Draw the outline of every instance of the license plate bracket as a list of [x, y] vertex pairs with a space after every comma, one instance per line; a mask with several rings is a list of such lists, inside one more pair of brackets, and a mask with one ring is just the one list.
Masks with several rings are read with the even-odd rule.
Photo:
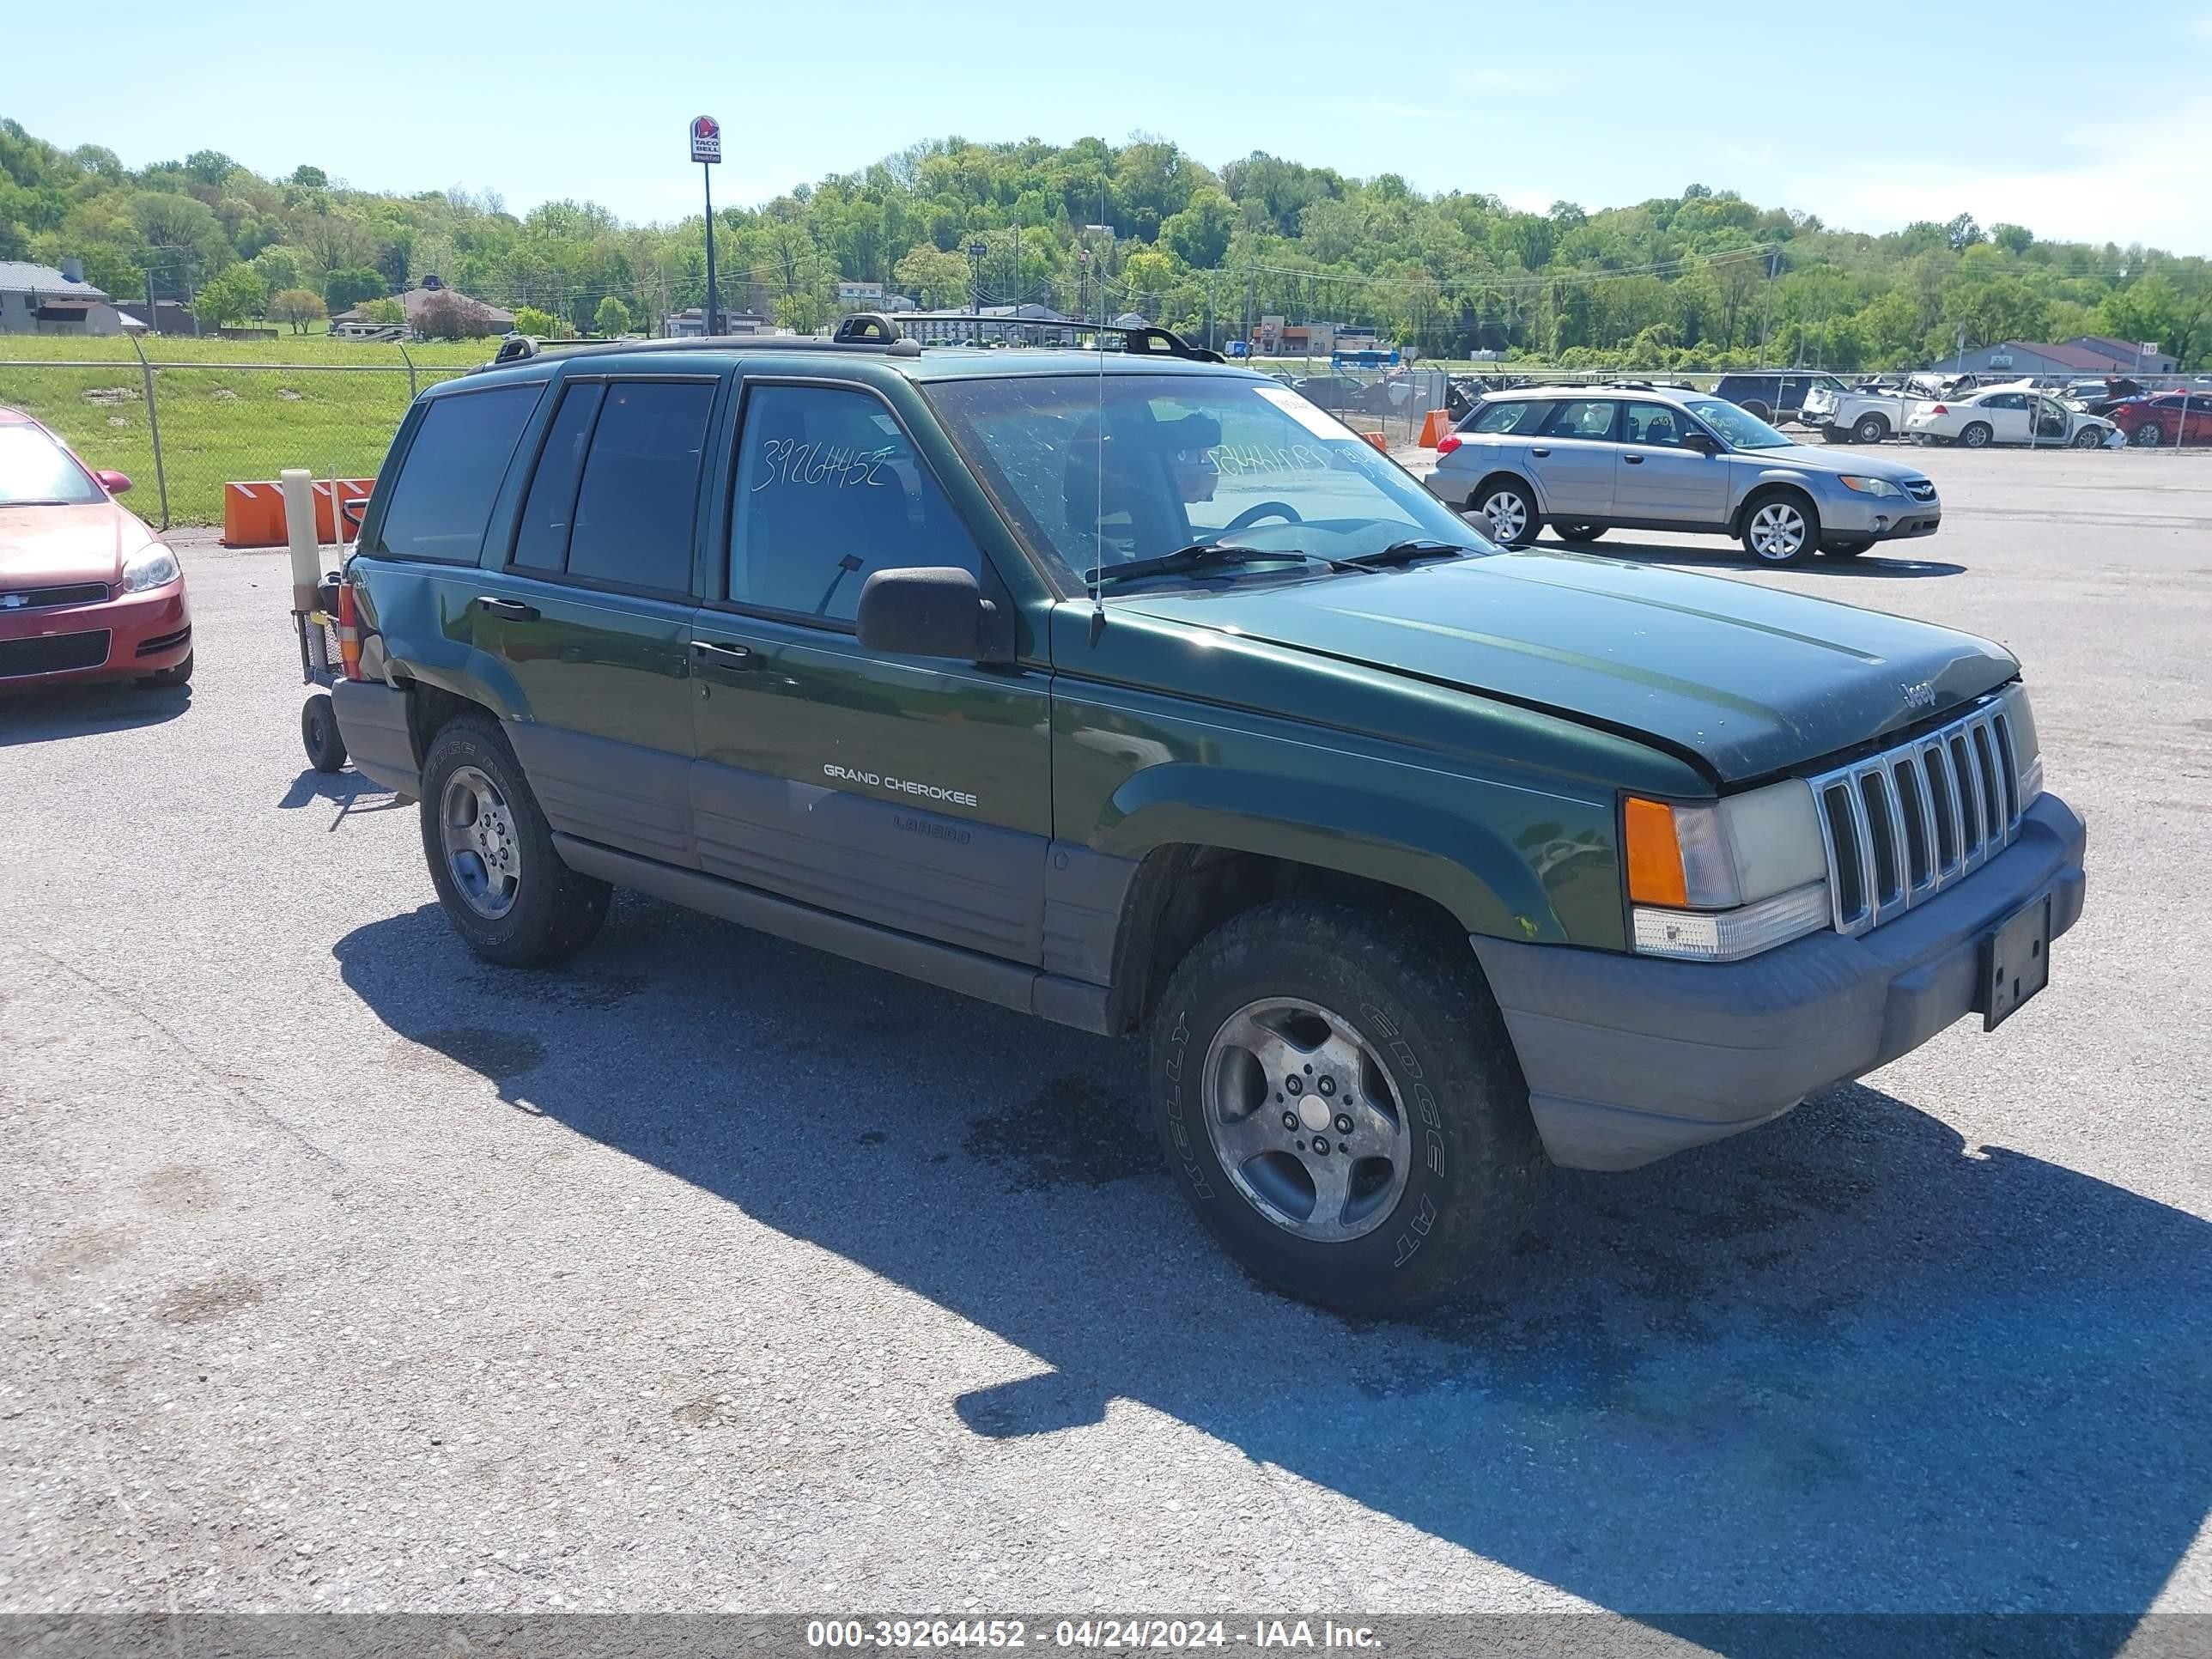
[[1979, 1010], [1984, 1015], [1985, 1032], [1994, 1030], [2048, 984], [2051, 900], [2047, 895], [2015, 913], [1982, 939], [1979, 963]]

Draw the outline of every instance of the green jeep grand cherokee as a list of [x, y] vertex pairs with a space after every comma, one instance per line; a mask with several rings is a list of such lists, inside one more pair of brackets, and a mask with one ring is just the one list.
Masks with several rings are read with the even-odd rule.
[[419, 802], [431, 879], [456, 931], [481, 957], [512, 965], [557, 962], [591, 940], [618, 884], [1101, 1034], [1147, 1025], [1158, 1134], [1185, 1196], [1237, 1260], [1291, 1292], [1348, 1311], [1403, 1311], [1434, 1297], [1515, 1235], [1543, 1164], [1622, 1170], [1771, 1121], [1810, 1092], [1881, 1066], [1972, 1012], [1992, 1026], [2046, 981], [2048, 945], [2081, 910], [2083, 826], [2050, 793], [2014, 659], [1973, 636], [1764, 588], [1565, 552], [1494, 549], [1389, 459], [1280, 384], [1188, 351], [989, 351], [771, 339], [553, 352], [426, 391], [400, 429], [345, 574], [360, 663], [336, 710], [359, 769]]

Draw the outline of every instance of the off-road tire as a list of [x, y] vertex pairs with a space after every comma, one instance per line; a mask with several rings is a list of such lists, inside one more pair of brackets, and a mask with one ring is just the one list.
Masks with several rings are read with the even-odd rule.
[[[566, 961], [591, 941], [603, 925], [612, 890], [607, 884], [570, 870], [555, 851], [549, 826], [520, 765], [495, 721], [488, 714], [459, 715], [438, 730], [422, 767], [421, 825], [426, 860], [442, 908], [454, 930], [474, 953], [489, 962], [508, 966], [544, 966]], [[495, 920], [478, 914], [462, 896], [450, 872], [438, 816], [449, 775], [463, 765], [477, 769], [495, 784], [512, 817], [522, 869], [513, 904]]]
[[[1350, 1315], [1406, 1316], [1442, 1297], [1474, 1269], [1498, 1258], [1524, 1228], [1544, 1162], [1523, 1079], [1501, 1017], [1463, 938], [1426, 918], [1326, 899], [1281, 900], [1237, 915], [1197, 943], [1174, 972], [1152, 1018], [1150, 1059], [1157, 1132], [1177, 1185], [1210, 1231], [1237, 1261], [1260, 1279], [1299, 1298]], [[1233, 1184], [1206, 1127], [1206, 1061], [1216, 1036], [1232, 1016], [1256, 1000], [1278, 996], [1313, 1002], [1353, 1023], [1386, 1073], [1404, 1114], [1413, 1150], [1404, 1185], [1387, 1215], [1360, 1237], [1331, 1243], [1301, 1237], [1273, 1220]]]

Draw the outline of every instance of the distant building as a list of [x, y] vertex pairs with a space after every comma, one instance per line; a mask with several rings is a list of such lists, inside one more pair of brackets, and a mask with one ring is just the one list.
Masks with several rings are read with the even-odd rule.
[[[706, 331], [702, 307], [693, 307], [666, 314], [662, 319], [660, 337], [693, 338], [704, 337]], [[722, 337], [774, 333], [775, 329], [769, 319], [751, 312], [735, 312], [724, 308], [719, 313], [720, 333]]]
[[[425, 275], [417, 284], [396, 296], [403, 306], [408, 332], [419, 335], [423, 313], [434, 302], [445, 298], [459, 303], [479, 322], [489, 334], [509, 331], [514, 327], [514, 313], [447, 287], [435, 275]], [[358, 306], [331, 317], [331, 332], [343, 337], [364, 337], [362, 330], [375, 331], [380, 326]]]
[[[926, 344], [986, 343], [994, 342], [1037, 345], [1072, 345], [1077, 343], [1079, 325], [1064, 313], [1041, 303], [1030, 302], [1017, 306], [985, 307], [981, 310], [908, 310], [900, 314], [899, 325], [907, 336]], [[1048, 326], [1014, 327], [1007, 325], [1017, 321]], [[1071, 326], [1059, 329], [1049, 325], [1062, 324]]]
[[60, 269], [24, 262], [0, 261], [0, 333], [115, 335], [130, 326], [106, 292], [83, 280], [82, 262], [70, 258]]
[[197, 332], [196, 322], [190, 311], [181, 301], [174, 300], [157, 300], [149, 306], [143, 301], [123, 301], [115, 302], [117, 309], [129, 318], [146, 326], [155, 334], [190, 336]]
[[2037, 379], [2147, 374], [2169, 374], [2178, 370], [2178, 358], [2164, 352], [2142, 352], [2137, 344], [2100, 337], [2080, 337], [2063, 343], [2003, 341], [1944, 359], [1931, 366], [1935, 372]]

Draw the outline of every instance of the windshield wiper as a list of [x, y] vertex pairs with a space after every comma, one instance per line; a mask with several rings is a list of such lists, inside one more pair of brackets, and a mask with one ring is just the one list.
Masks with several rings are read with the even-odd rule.
[[1085, 582], [1102, 586], [1151, 576], [1285, 561], [1311, 562], [1318, 556], [1298, 550], [1267, 550], [1210, 540], [1185, 546], [1170, 553], [1090, 570], [1085, 576]]
[[1329, 561], [1337, 568], [1378, 568], [1406, 565], [1416, 560], [1432, 557], [1455, 557], [1480, 550], [1471, 546], [1429, 538], [1409, 538], [1391, 544], [1374, 552]]

